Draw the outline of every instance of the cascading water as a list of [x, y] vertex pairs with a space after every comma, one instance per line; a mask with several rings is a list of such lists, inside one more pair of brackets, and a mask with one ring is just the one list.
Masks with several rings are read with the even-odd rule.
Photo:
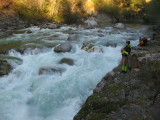
[[[23, 63], [19, 65], [13, 61], [9, 62], [15, 67], [10, 74], [1, 78], [0, 79], [0, 120], [72, 120], [75, 114], [77, 113], [81, 106], [88, 96], [92, 94], [92, 90], [96, 87], [97, 83], [101, 80], [104, 75], [118, 65], [121, 57], [120, 50], [127, 39], [128, 40], [132, 40], [130, 44], [135, 45], [138, 43], [138, 39], [142, 31], [138, 30], [129, 29], [124, 31], [116, 31], [111, 27], [107, 27], [101, 30], [105, 37], [98, 37], [98, 29], [89, 30], [83, 29], [79, 29], [68, 27], [62, 27], [62, 28], [53, 30], [45, 29], [40, 30], [40, 29], [36, 27], [28, 28], [34, 32], [31, 34], [15, 34], [14, 36], [1, 40], [1, 42], [19, 41], [28, 42], [27, 44], [38, 44], [42, 49], [37, 49], [25, 51], [23, 55], [13, 49], [9, 53], [10, 56], [18, 57], [22, 59]], [[51, 44], [55, 45], [59, 43], [65, 42], [68, 36], [69, 29], [71, 29], [75, 32], [79, 34], [79, 40], [72, 42], [72, 51], [67, 53], [57, 53], [53, 52], [53, 48], [48, 48]], [[50, 66], [63, 68], [66, 70], [61, 75], [57, 74], [49, 75], [38, 75], [39, 68], [45, 66]], [[99, 46], [103, 49], [103, 53], [96, 53], [98, 52], [89, 53], [81, 49], [81, 45], [85, 42], [93, 43]], [[69, 58], [74, 60], [74, 65], [70, 66], [65, 64], [59, 64], [59, 61], [63, 58]], [[105, 46], [109, 43], [109, 44], [116, 43], [117, 47]], [[108, 34], [108, 32], [112, 32], [112, 35]], [[55, 37], [56, 34], [59, 37]]]

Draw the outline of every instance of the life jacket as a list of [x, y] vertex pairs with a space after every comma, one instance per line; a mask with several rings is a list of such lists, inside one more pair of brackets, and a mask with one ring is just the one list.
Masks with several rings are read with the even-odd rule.
[[125, 56], [128, 56], [130, 54], [131, 50], [131, 46], [129, 45], [125, 47], [123, 52], [125, 53], [121, 55]]
[[146, 40], [149, 38], [145, 37], [143, 38]]

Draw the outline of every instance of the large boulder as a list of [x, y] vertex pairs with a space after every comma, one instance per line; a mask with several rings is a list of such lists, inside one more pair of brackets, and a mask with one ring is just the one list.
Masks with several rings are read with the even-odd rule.
[[39, 70], [39, 75], [54, 75], [55, 74], [62, 75], [62, 73], [66, 70], [63, 68], [53, 67], [47, 66], [43, 66], [45, 67], [41, 67]]
[[97, 23], [95, 19], [93, 18], [91, 18], [85, 21], [86, 25], [87, 23], [87, 28], [90, 29], [92, 29], [96, 27], [97, 25]]
[[71, 44], [67, 43], [64, 43], [57, 45], [54, 49], [55, 52], [70, 52], [72, 48]]
[[74, 61], [72, 59], [68, 58], [62, 58], [60, 62], [58, 63], [61, 64], [65, 64], [63, 63], [70, 65], [74, 65]]
[[82, 47], [80, 48], [83, 50], [84, 50], [88, 52], [99, 52], [99, 53], [103, 52], [101, 48], [92, 44], [88, 43], [83, 43]]
[[0, 58], [0, 76], [6, 75], [12, 70], [12, 66], [7, 62], [7, 60]]
[[114, 28], [123, 29], [125, 28], [125, 25], [122, 23], [116, 23], [114, 27]]

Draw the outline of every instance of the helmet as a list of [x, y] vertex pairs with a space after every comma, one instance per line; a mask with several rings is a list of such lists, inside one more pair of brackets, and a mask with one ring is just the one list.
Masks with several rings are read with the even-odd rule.
[[130, 41], [126, 41], [126, 43], [130, 44]]

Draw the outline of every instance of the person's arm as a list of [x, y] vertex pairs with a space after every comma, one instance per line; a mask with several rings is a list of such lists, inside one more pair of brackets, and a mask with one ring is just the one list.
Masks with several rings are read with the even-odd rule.
[[130, 53], [131, 48], [130, 47], [126, 47], [123, 52], [124, 52], [125, 55], [126, 53], [127, 57]]
[[128, 55], [129, 53], [128, 52], [124, 50], [124, 52], [123, 50], [124, 54]]

